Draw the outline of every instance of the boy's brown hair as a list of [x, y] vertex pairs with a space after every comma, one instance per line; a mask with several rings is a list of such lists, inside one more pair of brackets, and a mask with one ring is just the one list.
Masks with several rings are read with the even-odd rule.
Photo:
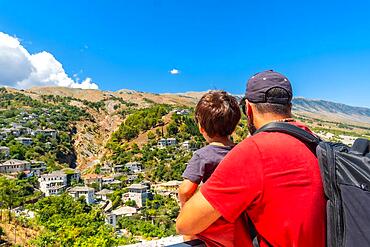
[[235, 129], [241, 117], [241, 113], [238, 102], [235, 98], [224, 91], [209, 91], [208, 93], [204, 94], [198, 103], [195, 110], [195, 117], [196, 121], [205, 131], [209, 137], [219, 136], [223, 137], [231, 135]]

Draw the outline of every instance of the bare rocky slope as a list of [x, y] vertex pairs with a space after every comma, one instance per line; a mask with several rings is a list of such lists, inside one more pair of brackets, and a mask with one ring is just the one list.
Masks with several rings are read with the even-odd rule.
[[[345, 104], [322, 100], [313, 99], [309, 99], [298, 97], [293, 99], [292, 103], [293, 105], [293, 112], [299, 115], [317, 119], [329, 121], [344, 122], [350, 124], [357, 124], [365, 126], [370, 128], [370, 108], [350, 106]], [[183, 96], [196, 99], [195, 101], [200, 99], [204, 92], [187, 92], [189, 93], [177, 94], [175, 95], [183, 95]], [[239, 94], [236, 98], [241, 99]]]
[[[71, 98], [70, 104], [77, 106], [86, 110], [93, 117], [93, 121], [86, 119], [76, 124], [77, 133], [74, 136], [74, 147], [77, 158], [77, 167], [82, 170], [89, 172], [89, 169], [94, 167], [104, 155], [106, 151], [105, 146], [111, 135], [120, 125], [124, 119], [122, 112], [130, 105], [136, 108], [144, 108], [154, 104], [164, 104], [175, 105], [181, 107], [187, 107], [196, 105], [197, 98], [180, 95], [168, 94], [163, 95], [150, 93], [139, 92], [132, 90], [120, 90], [116, 92], [103, 91], [99, 90], [87, 90], [70, 88], [56, 87], [38, 87], [27, 90], [23, 90], [19, 91], [11, 88], [10, 91], [17, 91], [37, 99], [44, 95], [51, 95]], [[98, 109], [87, 105], [82, 101], [97, 103], [101, 105]], [[138, 138], [139, 145], [147, 137], [145, 133]]]
[[341, 121], [353, 123], [363, 123], [366, 125], [370, 125], [370, 109], [363, 107], [356, 107], [338, 103], [322, 100], [317, 100], [301, 98], [294, 98], [293, 101], [293, 110], [302, 114], [304, 114], [314, 118], [327, 119], [337, 121]]

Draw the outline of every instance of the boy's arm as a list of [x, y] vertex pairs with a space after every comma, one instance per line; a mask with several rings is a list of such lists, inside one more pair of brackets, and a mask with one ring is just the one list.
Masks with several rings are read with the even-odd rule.
[[187, 179], [185, 179], [182, 183], [179, 188], [178, 195], [179, 193], [179, 198], [181, 206], [182, 207], [189, 198], [194, 194], [198, 187], [198, 184], [191, 181]]

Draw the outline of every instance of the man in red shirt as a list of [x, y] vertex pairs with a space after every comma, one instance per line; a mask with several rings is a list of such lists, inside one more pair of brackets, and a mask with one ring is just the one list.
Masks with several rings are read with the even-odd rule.
[[[256, 130], [268, 123], [276, 121], [289, 122], [308, 131], [310, 130], [302, 124], [294, 121], [291, 117], [291, 109], [292, 89], [289, 81], [285, 76], [273, 71], [266, 71], [257, 74], [248, 80], [245, 100], [244, 111], [248, 118], [248, 128], [252, 136], [246, 139], [235, 147], [223, 160], [209, 179], [193, 197], [183, 207], [177, 220], [176, 226], [179, 233], [191, 235], [196, 234], [206, 229], [221, 216], [229, 222], [241, 221], [248, 222], [248, 216], [257, 230], [260, 246], [325, 246], [325, 224], [326, 220], [325, 207], [325, 200], [318, 162], [313, 152], [303, 143], [297, 139], [287, 134], [274, 132], [263, 132], [253, 135]], [[243, 242], [236, 242], [233, 246], [252, 246], [251, 239], [244, 236], [249, 233], [245, 227], [241, 227], [239, 233]]]

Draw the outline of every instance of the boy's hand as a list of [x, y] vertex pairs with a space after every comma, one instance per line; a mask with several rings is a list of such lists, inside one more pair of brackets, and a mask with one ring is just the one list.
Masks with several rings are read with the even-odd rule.
[[187, 179], [185, 179], [182, 183], [179, 188], [179, 193], [178, 191], [180, 203], [182, 208], [183, 206], [187, 200], [191, 198], [191, 197], [196, 191], [198, 187], [198, 184], [191, 181]]

